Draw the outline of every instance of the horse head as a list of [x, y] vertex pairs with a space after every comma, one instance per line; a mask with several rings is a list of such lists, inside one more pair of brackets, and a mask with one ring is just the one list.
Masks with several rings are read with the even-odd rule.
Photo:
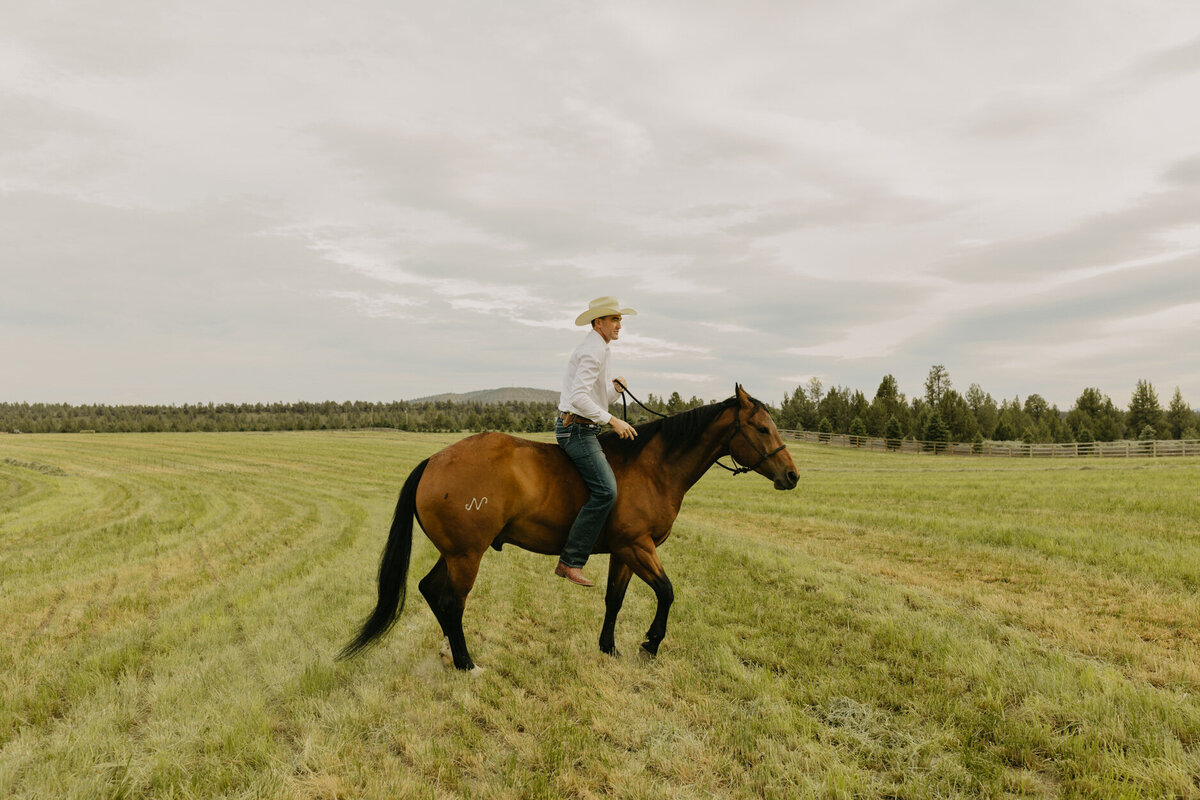
[[798, 485], [798, 474], [796, 466], [772, 418], [765, 405], [748, 394], [739, 383], [735, 389], [734, 417], [733, 428], [728, 445], [730, 455], [736, 463], [750, 466], [740, 466], [739, 471], [756, 472], [772, 480], [777, 490], [790, 490]]

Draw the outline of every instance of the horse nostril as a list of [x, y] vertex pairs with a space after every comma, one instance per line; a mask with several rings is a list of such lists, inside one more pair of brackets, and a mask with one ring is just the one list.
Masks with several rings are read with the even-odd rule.
[[788, 480], [794, 485], [798, 483], [798, 474], [792, 470], [787, 473]]

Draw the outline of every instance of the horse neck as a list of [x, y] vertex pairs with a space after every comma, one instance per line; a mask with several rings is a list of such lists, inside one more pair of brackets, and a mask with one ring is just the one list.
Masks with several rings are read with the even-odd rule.
[[671, 459], [674, 474], [678, 477], [681, 489], [684, 493], [693, 486], [721, 456], [727, 454], [728, 445], [734, 422], [732, 410], [723, 410], [689, 447], [672, 454]]

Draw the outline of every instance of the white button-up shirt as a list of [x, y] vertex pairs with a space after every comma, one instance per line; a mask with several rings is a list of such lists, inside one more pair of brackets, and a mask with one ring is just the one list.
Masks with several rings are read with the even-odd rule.
[[558, 407], [560, 411], [573, 413], [601, 424], [607, 424], [612, 417], [607, 408], [619, 395], [612, 382], [609, 371], [609, 345], [593, 328], [571, 355], [564, 377]]

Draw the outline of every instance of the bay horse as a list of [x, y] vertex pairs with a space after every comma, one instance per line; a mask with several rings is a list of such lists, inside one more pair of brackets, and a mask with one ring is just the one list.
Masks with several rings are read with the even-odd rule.
[[[573, 463], [557, 444], [536, 442], [499, 433], [480, 433], [452, 444], [418, 464], [403, 484], [378, 572], [378, 605], [338, 656], [348, 658], [375, 642], [391, 628], [403, 607], [412, 543], [413, 515], [442, 556], [418, 585], [447, 638], [455, 668], [476, 671], [461, 625], [466, 599], [476, 579], [482, 557], [490, 547], [500, 550], [505, 543], [545, 555], [558, 555], [571, 525], [589, 493]], [[656, 552], [670, 533], [685, 494], [721, 456], [729, 455], [735, 461], [735, 473], [754, 471], [772, 480], [776, 489], [791, 490], [798, 484], [797, 468], [764, 404], [748, 395], [739, 383], [729, 399], [636, 426], [638, 437], [625, 441], [609, 430], [598, 438], [617, 479], [618, 495], [592, 553], [610, 553], [604, 618], [599, 641], [600, 651], [619, 656], [614, 643], [615, 624], [632, 573], [646, 582], [656, 595], [657, 609], [641, 649], [655, 657], [665, 633], [674, 590]]]

